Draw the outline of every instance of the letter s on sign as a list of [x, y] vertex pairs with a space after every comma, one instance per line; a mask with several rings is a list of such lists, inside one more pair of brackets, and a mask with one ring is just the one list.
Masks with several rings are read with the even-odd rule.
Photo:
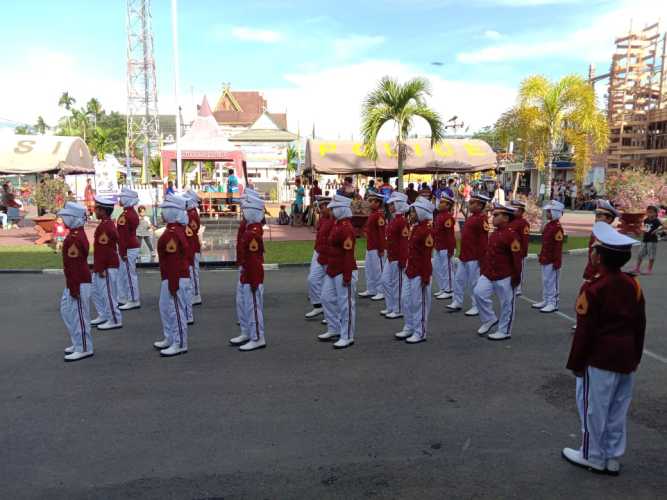
[[36, 144], [36, 141], [30, 140], [22, 140], [17, 142], [17, 147], [13, 149], [16, 154], [25, 154], [29, 153], [33, 151], [33, 145]]

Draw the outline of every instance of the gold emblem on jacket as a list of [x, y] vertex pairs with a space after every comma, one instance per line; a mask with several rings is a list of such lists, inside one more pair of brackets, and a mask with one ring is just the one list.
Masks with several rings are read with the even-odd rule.
[[521, 250], [521, 246], [518, 240], [514, 240], [511, 245], [511, 251], [514, 252], [518, 252]]
[[349, 237], [344, 241], [343, 246], [344, 250], [350, 250], [353, 248], [354, 244], [353, 240]]
[[67, 255], [70, 258], [76, 258], [80, 256], [78, 248], [74, 245], [72, 245], [68, 248]]
[[98, 243], [102, 245], [105, 245], [109, 243], [109, 238], [107, 234], [102, 232], [98, 239]]
[[258, 251], [259, 247], [259, 245], [256, 239], [254, 238], [250, 241], [249, 245], [249, 249], [251, 252], [255, 252]]
[[444, 224], [444, 227], [449, 228], [453, 227], [452, 226], [452, 219], [447, 219]]
[[488, 232], [490, 230], [490, 226], [488, 222], [486, 221], [483, 222], [483, 227], [484, 231]]
[[186, 234], [188, 237], [192, 237], [194, 234], [193, 230], [189, 227], [191, 226], [186, 226], [185, 230]]
[[378, 226], [382, 227], [383, 226], [385, 225], [385, 221], [383, 217], [379, 217], [378, 220]]
[[117, 225], [122, 226], [126, 225], [126, 218], [124, 214], [122, 214], [117, 220]]
[[404, 227], [401, 234], [402, 234], [402, 237], [409, 237], [410, 233], [410, 232], [407, 226], [405, 227]]
[[425, 240], [425, 245], [428, 249], [429, 248], [433, 247], [434, 243], [434, 241], [431, 235], [429, 234]]
[[564, 237], [563, 232], [559, 230], [556, 234], [555, 236], [555, 240], [558, 241], [562, 241]]
[[588, 310], [589, 305], [588, 302], [585, 291], [584, 293], [583, 291], [579, 296], [576, 302], [576, 310], [577, 314], [582, 315], [586, 315]]
[[167, 243], [165, 248], [168, 253], [174, 253], [176, 252], [178, 247], [176, 242], [172, 237]]
[[530, 231], [529, 230], [529, 226], [525, 226], [524, 229], [524, 234], [528, 235]]

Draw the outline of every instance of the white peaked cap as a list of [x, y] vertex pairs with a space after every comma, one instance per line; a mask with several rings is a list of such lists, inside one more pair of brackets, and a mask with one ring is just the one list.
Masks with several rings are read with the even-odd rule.
[[607, 200], [599, 199], [596, 203], [596, 212], [604, 213], [611, 216], [615, 218], [620, 215], [617, 209]]
[[352, 200], [350, 198], [337, 194], [335, 194], [332, 201], [328, 205], [330, 209], [339, 208], [350, 208]]
[[433, 204], [429, 200], [422, 196], [418, 196], [414, 203], [411, 204], [410, 207], [418, 208], [424, 210], [428, 212], [433, 212], [435, 208]]
[[255, 197], [250, 197], [245, 200], [245, 201], [242, 208], [245, 210], [247, 209], [251, 209], [258, 210], [263, 212], [264, 210], [264, 204], [263, 200], [260, 199]]
[[393, 191], [389, 197], [387, 201], [388, 205], [389, 203], [400, 202], [407, 203], [408, 199], [407, 195], [401, 192], [397, 191]]
[[82, 205], [77, 203], [71, 202], [67, 202], [64, 207], [64, 208], [60, 210], [57, 214], [59, 216], [68, 216], [77, 217], [77, 218], [86, 216], [86, 208]]
[[112, 198], [107, 196], [99, 195], [95, 195], [94, 198], [96, 203], [103, 206], [113, 207], [115, 204], [115, 200]]
[[198, 203], [199, 201], [200, 203], [200, 198], [196, 191], [195, 191], [191, 189], [184, 193], [184, 197], [185, 196], [194, 201]]
[[137, 192], [129, 188], [125, 187], [121, 188], [120, 196], [123, 197], [136, 199], [140, 198]]
[[640, 244], [637, 240], [636, 240], [620, 233], [606, 222], [596, 222], [593, 227], [593, 234], [596, 240], [595, 245], [615, 251], [625, 252], [629, 252], [632, 246]]
[[564, 205], [560, 202], [556, 200], [550, 200], [543, 208], [546, 210], [553, 210], [561, 212], [563, 212], [564, 208]]
[[186, 200], [184, 197], [170, 193], [166, 195], [163, 202], [160, 206], [160, 208], [173, 208], [182, 210], [186, 210]]

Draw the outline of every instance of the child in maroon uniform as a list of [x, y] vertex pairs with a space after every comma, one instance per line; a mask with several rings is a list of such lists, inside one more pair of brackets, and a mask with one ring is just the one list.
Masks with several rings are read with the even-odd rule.
[[72, 344], [65, 349], [65, 361], [70, 362], [79, 360], [93, 355], [93, 345], [91, 331], [90, 316], [91, 275], [87, 260], [89, 249], [89, 244], [83, 228], [86, 218], [86, 207], [69, 201], [58, 214], [70, 231], [63, 243], [62, 255], [66, 286], [62, 296], [60, 310], [62, 318], [68, 330]]
[[161, 278], [159, 306], [163, 329], [164, 339], [154, 342], [153, 346], [160, 351], [160, 356], [169, 357], [179, 355], [188, 352], [188, 330], [186, 316], [186, 308], [189, 299], [187, 292], [189, 285], [189, 256], [190, 250], [185, 231], [188, 219], [185, 209], [186, 201], [183, 197], [169, 193], [161, 206], [163, 220], [167, 223], [165, 230], [157, 243]]
[[119, 238], [118, 247], [121, 260], [121, 269], [118, 281], [119, 301], [123, 304], [118, 309], [123, 310], [135, 309], [141, 307], [138, 278], [136, 268], [136, 264], [140, 251], [140, 243], [137, 237], [137, 229], [139, 225], [139, 217], [134, 207], [139, 201], [138, 193], [124, 186], [118, 199], [123, 210], [116, 223]]
[[380, 312], [388, 319], [396, 319], [404, 316], [402, 294], [405, 284], [405, 269], [408, 256], [409, 224], [404, 214], [409, 210], [407, 194], [396, 191], [391, 193], [387, 203], [391, 217], [387, 230], [387, 243], [388, 261], [383, 272], [383, 286], [386, 305], [386, 309]]
[[115, 224], [111, 217], [114, 207], [113, 199], [101, 196], [95, 196], [95, 213], [99, 223], [94, 235], [94, 252], [92, 286], [93, 286], [92, 299], [98, 314], [96, 318], [91, 321], [92, 325], [97, 326], [98, 330], [110, 330], [122, 327], [122, 318], [118, 303], [118, 292], [117, 287], [119, 264], [119, 259], [117, 248], [119, 239]]
[[444, 191], [440, 193], [438, 209], [438, 213], [433, 226], [433, 230], [435, 242], [435, 250], [433, 258], [433, 273], [439, 289], [435, 294], [436, 299], [440, 300], [451, 298], [453, 293], [453, 280], [454, 276], [453, 264], [454, 252], [456, 247], [455, 230], [455, 219], [452, 213], [452, 209], [456, 201]]

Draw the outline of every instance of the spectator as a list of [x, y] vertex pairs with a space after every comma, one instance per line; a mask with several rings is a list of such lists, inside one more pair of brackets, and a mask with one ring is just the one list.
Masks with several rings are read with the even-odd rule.
[[454, 188], [454, 184], [455, 182], [453, 178], [450, 178], [447, 182], [447, 186], [445, 187], [443, 191], [449, 196], [454, 199], [455, 197]]
[[153, 245], [154, 229], [149, 217], [146, 214], [146, 206], [140, 205], [137, 210], [138, 211], [139, 223], [137, 227], [136, 234], [139, 240], [140, 246], [145, 242], [152, 256], [155, 253]]
[[576, 207], [577, 195], [578, 188], [576, 182], [572, 182], [571, 186], [570, 187], [570, 194], [571, 208], [573, 211]]
[[236, 177], [234, 169], [229, 169], [228, 172], [227, 187], [226, 191], [227, 197], [227, 204], [232, 204], [233, 202], [234, 193], [238, 193], [239, 187], [239, 182], [237, 177]]
[[173, 186], [173, 181], [168, 181], [166, 190], [165, 191], [165, 196], [169, 194], [175, 194], [174, 185]]
[[54, 228], [54, 232], [56, 240], [56, 246], [55, 248], [56, 252], [61, 252], [64, 240], [68, 233], [69, 232], [64, 223], [62, 217], [57, 217], [55, 223]]
[[405, 192], [408, 198], [408, 203], [411, 204], [415, 201], [419, 194], [415, 189], [414, 187], [414, 183], [409, 183], [407, 188]]
[[368, 186], [364, 195], [364, 199], [368, 199], [368, 196], [372, 193], [376, 193], [377, 191], [375, 185], [375, 180], [371, 179], [368, 184]]
[[289, 215], [287, 213], [285, 209], [285, 205], [280, 205], [280, 210], [278, 216], [278, 224], [281, 225], [289, 225], [290, 221]]

